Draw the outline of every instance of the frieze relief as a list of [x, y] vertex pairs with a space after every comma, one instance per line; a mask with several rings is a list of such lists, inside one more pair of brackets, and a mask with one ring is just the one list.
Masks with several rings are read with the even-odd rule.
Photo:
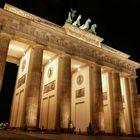
[[36, 27], [34, 27], [23, 22], [18, 21], [18, 20], [13, 19], [9, 19], [6, 21], [6, 25], [5, 26], [11, 29], [13, 29], [17, 31], [24, 32], [22, 33], [28, 34], [32, 37], [34, 37], [38, 40], [44, 41], [48, 41], [49, 40], [49, 36], [48, 35], [44, 30], [40, 29], [39, 29]]
[[20, 28], [20, 21], [13, 19], [8, 19], [7, 23], [6, 21], [6, 26], [8, 26], [9, 28], [9, 26], [13, 28], [14, 29], [19, 30]]

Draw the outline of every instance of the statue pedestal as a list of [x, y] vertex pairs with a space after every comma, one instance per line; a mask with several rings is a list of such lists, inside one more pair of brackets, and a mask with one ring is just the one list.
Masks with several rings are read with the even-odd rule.
[[104, 39], [100, 37], [87, 31], [81, 29], [76, 26], [70, 25], [72, 24], [65, 23], [63, 27], [65, 29], [66, 33], [67, 34], [71, 36], [81, 40], [85, 42], [93, 45], [99, 47], [101, 47], [101, 43], [103, 40]]

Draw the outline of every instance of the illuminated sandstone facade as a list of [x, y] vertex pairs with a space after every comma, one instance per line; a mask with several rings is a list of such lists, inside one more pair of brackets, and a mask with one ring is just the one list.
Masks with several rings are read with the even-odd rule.
[[23, 128], [34, 129], [38, 128], [50, 131], [67, 131], [69, 122], [71, 120], [77, 131], [86, 132], [89, 124], [91, 122], [94, 132], [101, 132], [117, 134], [123, 133], [128, 134], [140, 134], [140, 107], [138, 99], [140, 99], [137, 93], [136, 76], [136, 69], [140, 68], [140, 64], [128, 59], [130, 56], [124, 53], [110, 47], [102, 43], [103, 39], [93, 34], [89, 33], [71, 25], [67, 24], [61, 27], [48, 21], [26, 12], [12, 6], [6, 4], [4, 9], [0, 9], [0, 85], [0, 89], [2, 84], [5, 65], [6, 61], [8, 62], [15, 63], [19, 66], [11, 110], [10, 123], [10, 128]]

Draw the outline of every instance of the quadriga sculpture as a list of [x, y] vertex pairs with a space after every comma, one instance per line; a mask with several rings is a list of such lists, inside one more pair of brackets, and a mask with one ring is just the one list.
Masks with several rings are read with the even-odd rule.
[[72, 25], [79, 27], [80, 25], [81, 15], [80, 15], [76, 18], [78, 19], [74, 22], [73, 23]]
[[95, 28], [96, 29], [97, 28], [97, 24], [92, 24], [90, 30], [89, 28], [89, 32], [96, 34]]
[[79, 27], [84, 30], [88, 30], [89, 28], [89, 24], [91, 23], [91, 19], [89, 18], [88, 18], [85, 23], [86, 24], [84, 24], [81, 26]]

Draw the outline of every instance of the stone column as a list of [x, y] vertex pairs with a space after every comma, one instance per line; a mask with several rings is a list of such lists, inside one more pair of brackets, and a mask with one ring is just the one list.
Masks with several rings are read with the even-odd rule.
[[123, 113], [123, 109], [122, 98], [121, 89], [120, 80], [120, 76], [118, 72], [115, 71], [111, 73], [112, 77], [111, 75], [111, 81], [110, 85], [111, 83], [110, 87], [112, 87], [112, 94], [113, 94], [112, 98], [112, 102], [113, 108], [112, 106], [113, 111], [112, 109], [113, 115], [112, 113], [113, 119], [113, 125], [114, 133], [116, 134], [120, 134], [122, 132], [121, 125], [121, 120], [124, 114]]
[[133, 128], [132, 121], [131, 108], [130, 98], [130, 94], [129, 81], [127, 77], [124, 77], [125, 83], [125, 90], [126, 90], [125, 94], [126, 102], [125, 100], [126, 105], [127, 115], [127, 123], [126, 121], [127, 125], [126, 123], [126, 129], [128, 134], [133, 134]]
[[63, 132], [64, 131], [67, 130], [68, 126], [69, 118], [70, 120], [71, 106], [71, 57], [68, 55], [64, 54], [60, 56], [59, 61], [59, 65], [58, 69], [59, 67], [58, 74], [58, 85], [57, 102], [57, 121], [56, 128], [59, 129], [59, 126]]
[[137, 115], [136, 110], [136, 97], [138, 92], [137, 91], [136, 78], [134, 77], [130, 77], [129, 80], [130, 95], [130, 99], [131, 109], [132, 120], [133, 126], [133, 132], [135, 135], [139, 132], [137, 132], [137, 128], [138, 128], [136, 120], [137, 116], [136, 113]]
[[42, 60], [43, 54], [43, 50], [39, 48], [32, 48], [31, 52], [30, 57], [29, 67], [27, 80], [26, 93], [26, 102], [25, 117], [25, 121], [27, 129], [32, 129], [36, 128], [37, 124], [38, 114], [38, 110], [39, 96], [40, 92], [41, 76]]
[[104, 125], [103, 116], [103, 98], [102, 89], [101, 72], [101, 66], [95, 65], [94, 65], [90, 67], [90, 76], [91, 74], [90, 79], [90, 106], [91, 122], [92, 126], [95, 133], [99, 133], [100, 132], [105, 130], [103, 130]]
[[1, 92], [1, 88], [4, 74], [5, 67], [7, 54], [10, 41], [10, 36], [4, 33], [0, 33], [0, 90]]
[[112, 74], [109, 70], [108, 75], [108, 86], [109, 90], [108, 93], [109, 91], [108, 96], [108, 102], [110, 113], [110, 119], [111, 129], [111, 133], [114, 133], [114, 124], [113, 119], [114, 121], [113, 116], [113, 94], [112, 81]]

